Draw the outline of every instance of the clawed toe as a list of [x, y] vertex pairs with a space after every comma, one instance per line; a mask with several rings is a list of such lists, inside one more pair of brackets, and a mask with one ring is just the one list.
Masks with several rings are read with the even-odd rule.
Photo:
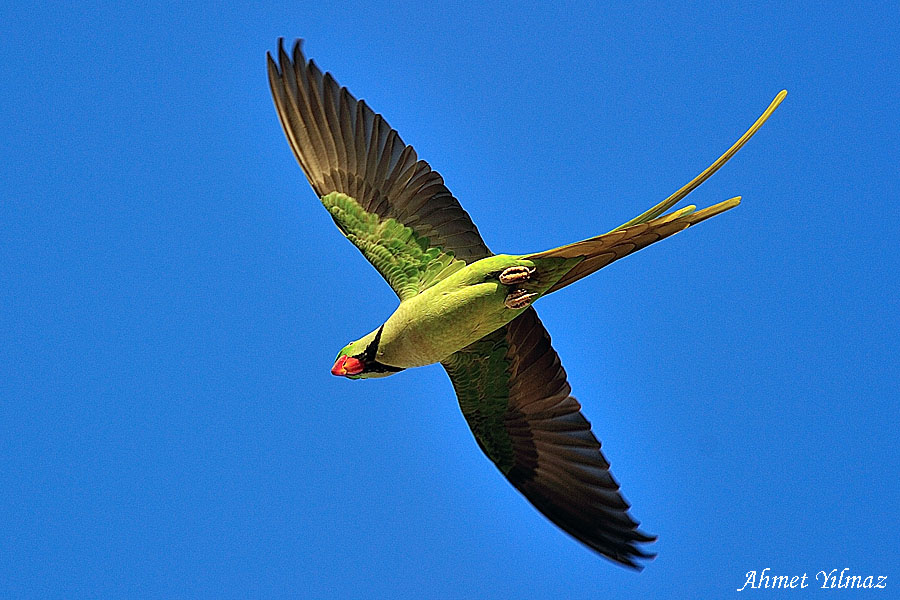
[[507, 296], [505, 300], [505, 306], [510, 309], [517, 310], [527, 307], [540, 294], [534, 293], [530, 293], [523, 289], [516, 289]]
[[504, 285], [510, 285], [520, 283], [529, 280], [536, 269], [525, 266], [514, 266], [506, 269], [500, 274], [499, 279], [500, 283]]

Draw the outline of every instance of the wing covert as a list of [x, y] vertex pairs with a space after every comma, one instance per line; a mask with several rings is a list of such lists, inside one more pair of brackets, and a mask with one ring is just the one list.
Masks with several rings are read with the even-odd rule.
[[605, 557], [629, 567], [642, 568], [636, 559], [654, 557], [636, 546], [656, 539], [638, 530], [638, 524], [628, 513], [629, 505], [623, 497], [586, 419], [581, 415], [579, 404], [571, 395], [565, 372], [550, 342], [550, 337], [532, 307], [506, 326], [451, 356], [444, 364], [457, 393], [461, 409], [480, 447], [512, 484], [543, 514], [566, 532]]

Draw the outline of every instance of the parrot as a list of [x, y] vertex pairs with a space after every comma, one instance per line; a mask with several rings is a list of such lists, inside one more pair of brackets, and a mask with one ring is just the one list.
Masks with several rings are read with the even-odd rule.
[[532, 304], [541, 299], [638, 250], [739, 205], [739, 196], [698, 211], [694, 205], [667, 212], [727, 162], [758, 130], [787, 95], [783, 89], [754, 124], [712, 165], [661, 203], [603, 235], [531, 254], [494, 254], [485, 243], [472, 220], [446, 186], [442, 177], [376, 112], [303, 55], [302, 40], [295, 41], [290, 56], [278, 40], [277, 61], [267, 52], [268, 81], [281, 126], [306, 178], [342, 234], [358, 249], [398, 295], [399, 304], [386, 321], [339, 351], [330, 373], [349, 379], [383, 378], [410, 368], [440, 363], [449, 375], [461, 412], [482, 452], [523, 496], [553, 523], [604, 558], [639, 571], [655, 555], [644, 546], [657, 538], [640, 530], [593, 432], [567, 382], [567, 375]]

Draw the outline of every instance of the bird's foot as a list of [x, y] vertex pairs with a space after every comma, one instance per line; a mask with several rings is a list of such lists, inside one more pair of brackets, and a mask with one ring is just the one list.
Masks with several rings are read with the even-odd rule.
[[505, 306], [510, 309], [515, 310], [523, 309], [540, 295], [536, 293], [530, 293], [523, 289], [516, 289], [507, 296], [505, 300]]
[[530, 268], [526, 266], [513, 266], [506, 269], [500, 273], [499, 278], [500, 283], [504, 285], [511, 285], [520, 283], [529, 280], [535, 271], [535, 268]]

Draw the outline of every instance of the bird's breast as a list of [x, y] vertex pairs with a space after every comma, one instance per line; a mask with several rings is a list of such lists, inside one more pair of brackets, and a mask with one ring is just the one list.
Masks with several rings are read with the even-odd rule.
[[401, 367], [421, 366], [442, 361], [455, 352], [478, 340], [503, 325], [515, 315], [503, 305], [507, 290], [495, 281], [459, 286], [443, 286], [439, 284], [402, 303], [386, 323], [379, 348], [378, 359], [386, 364]]

